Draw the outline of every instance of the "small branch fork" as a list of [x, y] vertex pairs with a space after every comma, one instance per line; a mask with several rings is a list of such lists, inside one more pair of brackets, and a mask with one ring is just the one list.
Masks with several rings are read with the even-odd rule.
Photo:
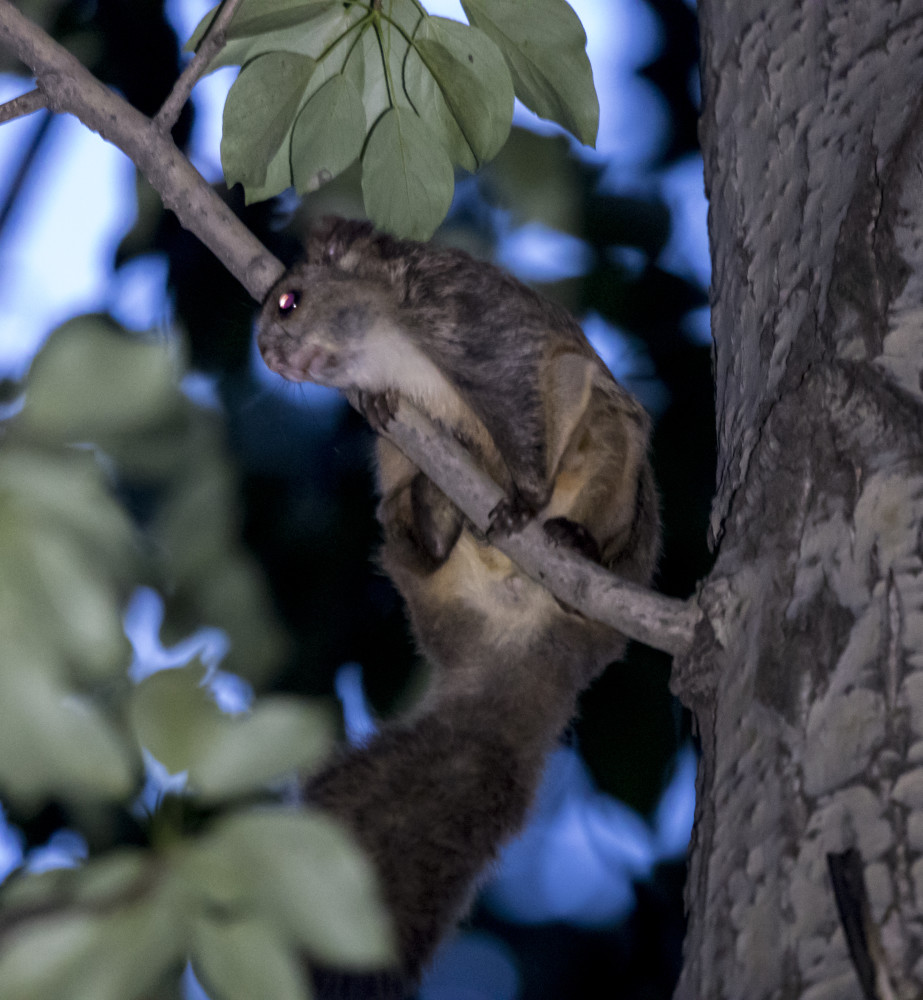
[[[241, 0], [226, 0], [195, 55], [154, 120], [149, 119], [96, 79], [79, 61], [18, 11], [9, 0], [0, 0], [0, 45], [16, 55], [35, 74], [38, 90], [9, 102], [19, 109], [9, 117], [25, 114], [31, 103], [40, 108], [42, 101], [53, 111], [70, 113], [121, 150], [133, 161], [183, 225], [206, 245], [257, 301], [262, 301], [283, 270], [283, 265], [262, 246], [197, 172], [168, 135], [193, 85], [224, 42], [226, 26]], [[561, 600], [591, 618], [611, 625], [628, 636], [675, 655], [688, 652], [702, 612], [695, 600], [683, 602], [628, 583], [574, 553], [556, 547], [537, 524], [529, 524], [522, 532], [492, 541], [529, 576], [544, 585]], [[388, 428], [388, 437], [483, 530], [487, 527], [489, 514], [502, 494], [457, 441], [404, 402]]]

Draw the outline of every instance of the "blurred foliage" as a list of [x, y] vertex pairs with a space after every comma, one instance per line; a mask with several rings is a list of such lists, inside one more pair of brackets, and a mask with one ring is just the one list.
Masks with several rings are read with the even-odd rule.
[[[254, 304], [211, 254], [179, 226], [142, 179], [138, 182], [138, 218], [117, 252], [120, 267], [152, 252], [166, 256], [176, 323], [185, 332], [186, 363], [176, 345], [135, 344], [147, 360], [134, 391], [150, 423], [131, 427], [135, 412], [93, 422], [121, 386], [122, 343], [83, 386], [60, 394], [82, 429], [72, 437], [40, 380], [75, 363], [59, 331], [36, 362], [34, 386], [48, 401], [4, 423], [0, 459], [0, 601], [25, 599], [45, 611], [7, 633], [30, 669], [0, 673], [0, 683], [15, 686], [9, 717], [47, 690], [67, 690], [68, 725], [78, 728], [85, 708], [103, 720], [100, 759], [117, 762], [93, 775], [78, 753], [53, 765], [59, 719], [37, 718], [13, 756], [0, 746], [0, 795], [32, 845], [66, 822], [82, 831], [95, 859], [82, 870], [16, 878], [2, 890], [0, 908], [38, 884], [32, 904], [39, 910], [52, 899], [79, 900], [108, 880], [123, 923], [81, 925], [69, 909], [46, 942], [27, 933], [10, 960], [16, 975], [39, 953], [64, 974], [102, 960], [101, 940], [126, 928], [126, 952], [159, 977], [158, 954], [134, 940], [148, 935], [172, 957], [177, 926], [197, 944], [201, 976], [230, 997], [260, 960], [269, 964], [281, 998], [294, 981], [285, 951], [266, 943], [252, 925], [266, 898], [228, 875], [220, 851], [242, 871], [258, 862], [259, 843], [242, 846], [246, 831], [221, 832], [268, 771], [296, 763], [298, 743], [310, 720], [274, 714], [272, 693], [330, 695], [336, 669], [347, 660], [361, 662], [373, 705], [385, 715], [403, 700], [417, 666], [399, 598], [373, 562], [376, 534], [369, 430], [350, 409], [295, 388], [268, 389], [252, 366], [251, 326]], [[479, 175], [457, 181], [452, 212], [436, 236], [488, 258], [499, 238], [533, 221], [581, 240], [588, 262], [582, 274], [543, 288], [578, 314], [596, 314], [612, 325], [612, 348], [633, 360], [624, 380], [643, 398], [656, 401], [653, 459], [662, 496], [664, 551], [657, 583], [664, 592], [686, 597], [709, 566], [705, 529], [714, 480], [713, 396], [709, 348], [682, 333], [690, 310], [706, 304], [705, 289], [663, 267], [673, 221], [655, 183], [601, 186], [602, 161], [575, 153], [568, 140], [514, 128], [506, 145]], [[573, 927], [519, 928], [479, 909], [475, 919], [518, 949], [526, 972], [521, 1000], [609, 996], [616, 981], [625, 1000], [669, 996], [678, 966], [682, 929], [681, 866], [664, 866], [640, 892], [638, 910], [624, 926], [594, 933]], [[601, 787], [649, 815], [688, 726], [668, 692], [669, 658], [633, 645], [626, 663], [608, 672], [584, 698], [576, 731], [581, 749]], [[33, 0], [22, 4], [143, 110], [155, 111], [176, 73], [177, 41], [166, 27], [159, 1]], [[238, 720], [216, 716], [195, 664], [132, 689], [125, 679], [126, 649], [109, 613], [139, 581], [155, 585], [166, 600], [165, 642], [205, 624], [223, 626], [233, 638], [228, 666], [266, 691], [269, 716]], [[670, 127], [650, 176], [696, 149], [696, 18], [684, 0], [645, 0], [660, 22], [662, 46], [641, 72], [668, 106]], [[290, 213], [290, 200], [244, 206], [240, 184], [223, 195], [257, 236], [284, 261], [292, 261], [309, 220], [330, 212], [363, 214], [362, 173], [355, 162]], [[190, 781], [202, 798], [161, 803], [157, 821], [132, 815], [112, 788], [136, 788], [141, 773], [138, 730], [177, 768], [188, 753]], [[216, 749], [226, 740], [263, 745], [260, 726], [280, 727], [265, 765], [235, 784]], [[213, 379], [221, 413], [195, 408], [175, 386], [185, 363]], [[23, 543], [47, 535], [45, 557], [65, 567], [50, 585]], [[66, 800], [59, 796], [58, 763], [96, 792]], [[193, 914], [219, 915], [225, 935], [178, 919], [177, 899]], [[96, 316], [86, 345], [124, 335]], [[112, 844], [128, 845], [123, 867], [98, 868]], [[78, 590], [87, 609], [75, 624], [70, 604]], [[0, 690], [0, 745], [6, 735], [5, 692]], [[123, 987], [120, 961], [114, 963], [112, 991]], [[188, 113], [173, 134], [183, 143]], [[147, 915], [131, 907], [142, 899], [151, 905]], [[197, 888], [184, 890], [178, 871]], [[261, 941], [256, 955], [243, 940]]]
[[[92, 858], [82, 868], [39, 875], [21, 871], [0, 889], [0, 993], [5, 999], [130, 1000], [160, 983], [175, 983], [187, 959], [224, 999], [270, 996], [298, 1000], [309, 996], [303, 957], [374, 968], [392, 956], [386, 922], [367, 862], [331, 820], [306, 810], [276, 806], [253, 809], [282, 778], [315, 767], [331, 743], [333, 725], [326, 710], [290, 695], [269, 695], [233, 718], [220, 711], [210, 689], [210, 674], [195, 663], [130, 682], [131, 653], [120, 619], [126, 597], [142, 583], [158, 587], [172, 616], [221, 626], [231, 638], [230, 664], [251, 680], [264, 678], [287, 648], [253, 559], [239, 544], [236, 478], [222, 446], [220, 421], [191, 403], [179, 389], [184, 363], [176, 341], [128, 335], [104, 316], [82, 316], [54, 331], [34, 361], [16, 414], [0, 424], [0, 753], [0, 789], [11, 819], [28, 830], [30, 818], [57, 803], [62, 818], [87, 836]], [[143, 800], [144, 750], [171, 774], [185, 774], [183, 793]]]
[[301, 1000], [311, 997], [303, 955], [323, 963], [374, 969], [392, 959], [393, 945], [369, 864], [337, 825], [320, 813], [277, 806], [260, 810], [227, 812], [194, 836], [176, 833], [153, 849], [119, 848], [79, 868], [15, 876], [0, 891], [0, 985], [5, 1000], [135, 1000], [156, 988], [173, 997], [183, 968], [188, 960], [206, 985], [222, 1000], [251, 1000], [255, 997]]

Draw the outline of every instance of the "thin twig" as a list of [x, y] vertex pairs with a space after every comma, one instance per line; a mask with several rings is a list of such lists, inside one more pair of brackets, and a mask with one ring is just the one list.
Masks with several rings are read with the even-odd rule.
[[0, 124], [29, 115], [47, 106], [47, 99], [40, 89], [35, 88], [0, 105]]
[[153, 119], [156, 127], [166, 134], [172, 130], [196, 83], [205, 74], [213, 59], [226, 43], [226, 29], [242, 0], [224, 0], [219, 11], [210, 24], [193, 57], [179, 76], [169, 96]]

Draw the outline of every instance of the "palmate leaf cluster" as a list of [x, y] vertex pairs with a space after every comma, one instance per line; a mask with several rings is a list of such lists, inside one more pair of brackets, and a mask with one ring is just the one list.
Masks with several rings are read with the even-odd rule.
[[[269, 996], [291, 1000], [310, 996], [304, 959], [333, 964], [379, 965], [391, 955], [388, 928], [365, 860], [328, 817], [278, 803], [266, 791], [287, 774], [314, 767], [331, 742], [333, 725], [325, 709], [291, 696], [258, 697], [250, 710], [233, 716], [220, 712], [209, 687], [210, 674], [197, 661], [131, 682], [132, 653], [120, 620], [126, 599], [139, 584], [156, 585], [165, 594], [167, 614], [222, 626], [229, 634], [239, 670], [253, 680], [265, 675], [285, 648], [256, 568], [238, 543], [232, 469], [224, 453], [216, 415], [196, 406], [179, 390], [183, 363], [174, 342], [128, 335], [103, 316], [84, 316], [55, 331], [33, 364], [19, 411], [0, 426], [0, 796], [14, 816], [28, 816], [48, 802], [60, 803], [86, 832], [105, 830], [110, 816], [133, 814], [139, 829], [133, 847], [116, 835], [79, 868], [35, 874], [19, 870], [0, 889], [0, 995], [6, 1000], [113, 1000], [172, 995], [188, 959], [217, 1000]], [[146, 753], [173, 775], [185, 774], [185, 790], [141, 807]], [[248, 665], [239, 650], [254, 654]]]
[[[243, 184], [247, 202], [265, 199], [293, 185], [298, 193], [311, 192], [360, 159], [365, 211], [378, 226], [402, 236], [427, 239], [447, 214], [453, 196], [455, 167], [474, 171], [497, 155], [510, 133], [514, 95], [539, 115], [560, 123], [584, 143], [594, 144], [598, 126], [598, 107], [582, 24], [565, 0], [461, 0], [469, 24], [429, 15], [417, 0], [343, 3], [338, 0], [244, 0], [227, 30], [228, 41], [214, 64], [243, 66], [225, 105], [221, 157], [227, 182]], [[188, 45], [194, 48], [211, 22], [214, 10], [200, 24]]]

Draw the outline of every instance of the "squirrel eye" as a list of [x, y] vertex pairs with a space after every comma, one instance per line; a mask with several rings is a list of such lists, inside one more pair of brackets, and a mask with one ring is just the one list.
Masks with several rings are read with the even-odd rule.
[[293, 311], [298, 305], [301, 297], [299, 292], [290, 290], [280, 294], [278, 301], [278, 308], [280, 313], [284, 314]]

